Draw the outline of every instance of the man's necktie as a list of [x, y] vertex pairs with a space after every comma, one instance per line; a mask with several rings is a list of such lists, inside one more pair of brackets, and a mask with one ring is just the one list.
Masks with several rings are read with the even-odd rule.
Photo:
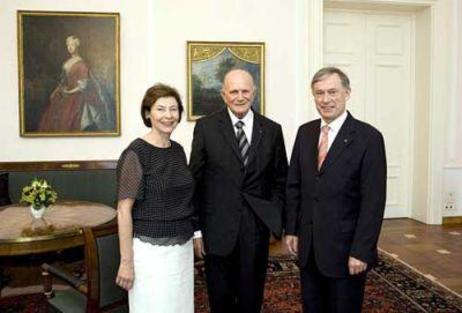
[[318, 148], [318, 170], [320, 169], [327, 155], [328, 149], [328, 137], [329, 127], [328, 125], [324, 125], [321, 129], [321, 136]]
[[236, 138], [237, 136], [238, 145], [244, 165], [245, 166], [247, 165], [249, 148], [250, 146], [245, 135], [245, 133], [243, 130], [244, 122], [240, 121], [237, 121], [235, 125], [237, 129], [237, 131]]

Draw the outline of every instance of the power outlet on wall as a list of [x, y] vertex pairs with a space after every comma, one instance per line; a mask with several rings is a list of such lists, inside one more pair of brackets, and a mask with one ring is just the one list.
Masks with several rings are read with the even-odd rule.
[[455, 197], [454, 192], [448, 192], [446, 198], [446, 202], [444, 208], [444, 210], [450, 212], [448, 211], [453, 211], [456, 209], [455, 206]]

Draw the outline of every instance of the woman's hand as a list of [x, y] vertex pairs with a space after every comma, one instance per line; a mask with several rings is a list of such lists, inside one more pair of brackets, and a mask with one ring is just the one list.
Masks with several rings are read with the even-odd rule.
[[118, 273], [116, 279], [116, 284], [120, 286], [122, 288], [128, 291], [129, 290], [133, 287], [134, 279], [134, 270], [133, 261], [126, 261], [122, 260], [119, 267]]
[[131, 212], [134, 203], [134, 199], [125, 199], [123, 200], [119, 200], [117, 209], [120, 252], [121, 257], [120, 264], [116, 281], [117, 285], [118, 285], [127, 291], [133, 287], [134, 278], [133, 235], [133, 228]]

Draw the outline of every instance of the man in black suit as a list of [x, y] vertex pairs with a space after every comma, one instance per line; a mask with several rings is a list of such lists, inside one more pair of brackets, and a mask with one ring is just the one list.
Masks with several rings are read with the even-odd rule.
[[195, 126], [190, 163], [190, 168], [196, 183], [195, 196], [195, 205], [198, 212], [200, 228], [204, 240], [196, 233], [194, 243], [196, 255], [205, 257], [205, 266], [211, 312], [218, 313], [232, 312], [251, 313], [260, 313], [267, 265], [270, 231], [280, 237], [282, 229], [282, 212], [284, 204], [284, 193], [287, 169], [287, 160], [281, 126], [253, 111], [251, 107], [256, 91], [252, 76], [246, 71], [234, 68], [225, 75], [221, 93], [223, 99], [226, 104], [225, 108], [199, 120]]
[[338, 68], [326, 67], [317, 72], [312, 79], [311, 87], [317, 109], [322, 118], [302, 125], [299, 129], [293, 149], [287, 181], [286, 194], [286, 206], [285, 243], [292, 254], [297, 255], [301, 269], [301, 281], [304, 312], [361, 312], [366, 275], [377, 260], [377, 242], [382, 223], [386, 196], [386, 162], [384, 142], [381, 133], [373, 127], [352, 117], [345, 109], [346, 103], [350, 96], [350, 85], [348, 77]]

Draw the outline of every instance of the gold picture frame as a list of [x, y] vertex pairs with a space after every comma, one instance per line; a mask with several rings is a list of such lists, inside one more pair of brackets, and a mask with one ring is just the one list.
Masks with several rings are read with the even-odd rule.
[[91, 136], [120, 136], [120, 13], [72, 12], [32, 11], [17, 11], [18, 49], [19, 104], [20, 136], [24, 137]]
[[257, 91], [252, 108], [257, 112], [264, 115], [265, 109], [265, 44], [262, 42], [220, 42], [198, 41], [187, 41], [187, 89], [188, 97], [187, 108], [189, 121], [194, 121], [201, 117], [209, 114], [225, 106], [220, 94], [221, 84], [224, 76], [227, 71], [232, 68], [241, 68], [247, 70], [253, 76]]

